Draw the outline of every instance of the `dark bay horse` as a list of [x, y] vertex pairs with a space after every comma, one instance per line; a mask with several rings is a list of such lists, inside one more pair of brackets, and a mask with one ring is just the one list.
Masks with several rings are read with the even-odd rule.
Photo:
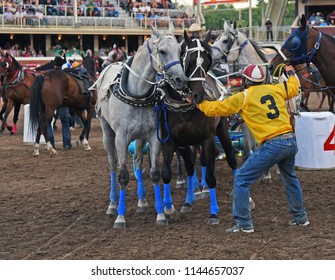
[[293, 31], [283, 45], [281, 49], [283, 55], [277, 54], [270, 62], [272, 72], [276, 69], [279, 64], [284, 63], [292, 65], [305, 64], [309, 65], [312, 62], [318, 69], [326, 85], [326, 87], [332, 91], [332, 100], [330, 106], [330, 111], [334, 112], [335, 92], [335, 77], [334, 73], [335, 67], [335, 52], [333, 51], [335, 47], [335, 39], [331, 36], [324, 33], [308, 25], [306, 19], [305, 15], [302, 14], [299, 27]]
[[30, 100], [30, 88], [36, 76], [36, 72], [29, 70], [23, 70], [22, 66], [18, 62], [14, 57], [7, 53], [1, 55], [0, 62], [0, 72], [2, 88], [2, 95], [4, 102], [3, 106], [0, 113], [0, 119], [2, 120], [2, 124], [0, 129], [0, 133], [3, 132], [6, 126], [9, 128], [7, 122], [8, 116], [13, 108], [15, 108], [14, 113], [13, 125], [10, 130], [12, 134], [16, 133], [16, 125], [21, 105], [22, 104], [28, 104]]
[[[194, 160], [189, 146], [194, 145], [201, 145], [206, 166], [206, 182], [209, 188], [210, 204], [210, 216], [208, 224], [219, 224], [218, 212], [219, 208], [216, 199], [215, 186], [216, 188], [215, 165], [216, 150], [215, 139], [216, 129], [220, 119], [207, 117], [192, 105], [182, 106], [182, 101], [178, 92], [169, 87], [167, 93], [165, 104], [168, 109], [166, 119], [161, 117], [162, 139], [168, 139], [162, 143], [163, 161], [162, 176], [164, 184], [164, 202], [167, 209], [172, 206], [172, 199], [170, 199], [170, 183], [172, 175], [171, 166], [173, 155], [178, 149], [180, 154], [185, 161], [185, 165], [187, 173], [187, 191], [186, 198], [181, 210], [182, 214], [192, 211], [192, 206], [195, 200], [193, 188]], [[207, 35], [204, 41], [189, 38], [186, 32], [184, 33], [185, 45], [184, 67], [186, 76], [189, 78], [188, 86], [194, 99], [200, 99], [206, 96], [205, 85], [207, 73], [211, 65], [212, 60], [211, 55], [211, 50], [208, 44], [211, 35], [210, 31]], [[172, 105], [179, 102], [179, 106]], [[177, 107], [183, 108], [179, 111]], [[168, 125], [165, 124], [166, 120]]]
[[[35, 142], [33, 156], [39, 156], [39, 144], [41, 132], [43, 133], [47, 144], [47, 149], [51, 155], [57, 154], [56, 150], [52, 147], [47, 134], [47, 127], [51, 120], [56, 109], [61, 106], [69, 107], [73, 109], [81, 119], [84, 125], [83, 130], [79, 138], [80, 142], [84, 144], [85, 150], [90, 151], [91, 149], [88, 142], [91, 125], [92, 116], [95, 111], [94, 107], [97, 97], [95, 90], [89, 91], [87, 90], [82, 82], [75, 77], [79, 76], [64, 72], [58, 69], [55, 69], [45, 72], [44, 76], [37, 76], [31, 88], [30, 109], [30, 120], [32, 125], [32, 129], [38, 128]], [[91, 77], [92, 81], [95, 80], [95, 77]]]

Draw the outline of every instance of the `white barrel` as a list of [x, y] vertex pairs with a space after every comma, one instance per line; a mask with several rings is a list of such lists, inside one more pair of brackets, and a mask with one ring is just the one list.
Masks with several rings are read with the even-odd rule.
[[297, 168], [304, 169], [324, 169], [335, 168], [335, 115], [329, 112], [300, 112], [301, 116], [295, 118], [295, 123], [297, 142], [299, 151], [296, 156], [295, 164]]
[[[35, 143], [36, 133], [37, 135], [37, 129], [36, 129], [33, 131], [32, 132], [30, 121], [30, 106], [31, 105], [28, 104], [24, 105], [24, 121], [23, 138], [23, 142], [26, 143]], [[43, 143], [45, 143], [45, 139], [43, 135], [41, 135], [40, 140], [40, 144]]]

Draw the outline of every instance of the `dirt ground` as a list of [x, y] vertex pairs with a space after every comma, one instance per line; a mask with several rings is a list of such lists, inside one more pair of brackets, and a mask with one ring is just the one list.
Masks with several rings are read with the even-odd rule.
[[[208, 227], [207, 222], [209, 215], [209, 199], [201, 199], [194, 204], [193, 212], [186, 215], [180, 215], [178, 221], [165, 226], [156, 225], [155, 218], [153, 191], [148, 174], [149, 165], [146, 156], [144, 164], [149, 208], [148, 213], [136, 214], [136, 183], [133, 172], [127, 193], [127, 228], [123, 230], [113, 229], [113, 223], [116, 217], [110, 217], [105, 214], [109, 201], [109, 172], [107, 164], [107, 157], [102, 144], [102, 134], [98, 119], [94, 119], [90, 142], [93, 151], [85, 152], [81, 146], [68, 151], [62, 150], [60, 129], [56, 131], [58, 156], [50, 157], [45, 150], [41, 149], [41, 155], [35, 159], [32, 155], [33, 145], [23, 143], [23, 116], [21, 115], [17, 134], [11, 135], [6, 131], [0, 138], [0, 175], [0, 214], [0, 259], [4, 260], [81, 259], [123, 259], [127, 260], [174, 259], [217, 259], [245, 260], [252, 259], [282, 260], [293, 259], [315, 260], [335, 259], [335, 244], [334, 215], [335, 211], [334, 170], [305, 171], [297, 170], [303, 189], [305, 206], [308, 212], [311, 225], [307, 227], [288, 227], [289, 216], [283, 186], [275, 171], [271, 172], [274, 178], [270, 184], [265, 184], [260, 181], [252, 186], [251, 193], [257, 208], [252, 212], [255, 229], [255, 234], [226, 234], [225, 229], [233, 224], [230, 193], [233, 183], [233, 177], [225, 160], [217, 161], [217, 192], [219, 207], [220, 225]], [[179, 211], [185, 198], [186, 190], [171, 188], [175, 206]], [[73, 140], [77, 140], [80, 130], [73, 130]]]

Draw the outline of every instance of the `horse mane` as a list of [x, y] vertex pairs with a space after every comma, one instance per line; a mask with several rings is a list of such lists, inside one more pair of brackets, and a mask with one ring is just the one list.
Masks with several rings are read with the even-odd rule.
[[12, 61], [13, 61], [14, 64], [16, 68], [21, 69], [22, 69], [22, 67], [16, 59], [9, 53], [8, 52], [8, 56], [10, 56]]
[[255, 41], [251, 39], [249, 39], [249, 41], [254, 48], [257, 53], [264, 62], [267, 62], [267, 59], [263, 50], [261, 46], [259, 46], [259, 44]]

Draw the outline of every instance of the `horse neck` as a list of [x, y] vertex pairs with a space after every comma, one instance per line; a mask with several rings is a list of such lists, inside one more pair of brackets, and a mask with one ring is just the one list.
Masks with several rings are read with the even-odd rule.
[[312, 61], [314, 64], [318, 69], [323, 79], [328, 86], [335, 86], [335, 76], [333, 72], [330, 70], [334, 67], [335, 59], [335, 54], [332, 50], [334, 49], [335, 45], [328, 37], [324, 36], [323, 36], [320, 43], [320, 47], [315, 54], [312, 59]]
[[239, 56], [238, 57], [237, 62], [240, 64], [245, 66], [249, 64], [264, 64], [264, 62], [257, 52], [251, 44], [250, 41], [241, 51]]
[[20, 71], [20, 69], [14, 66], [16, 65], [12, 62], [10, 70], [8, 71], [5, 77], [6, 81], [9, 83], [13, 82], [16, 78], [18, 75]]
[[[156, 76], [157, 71], [153, 68], [151, 58], [150, 60], [150, 55], [145, 44], [138, 51], [135, 55], [131, 66], [131, 70], [133, 70], [129, 72], [128, 81], [127, 79], [128, 91], [135, 95], [141, 95], [152, 87], [152, 84], [148, 83], [148, 81], [155, 82]], [[139, 93], [139, 88], [141, 90]], [[144, 43], [147, 44], [147, 42]]]

